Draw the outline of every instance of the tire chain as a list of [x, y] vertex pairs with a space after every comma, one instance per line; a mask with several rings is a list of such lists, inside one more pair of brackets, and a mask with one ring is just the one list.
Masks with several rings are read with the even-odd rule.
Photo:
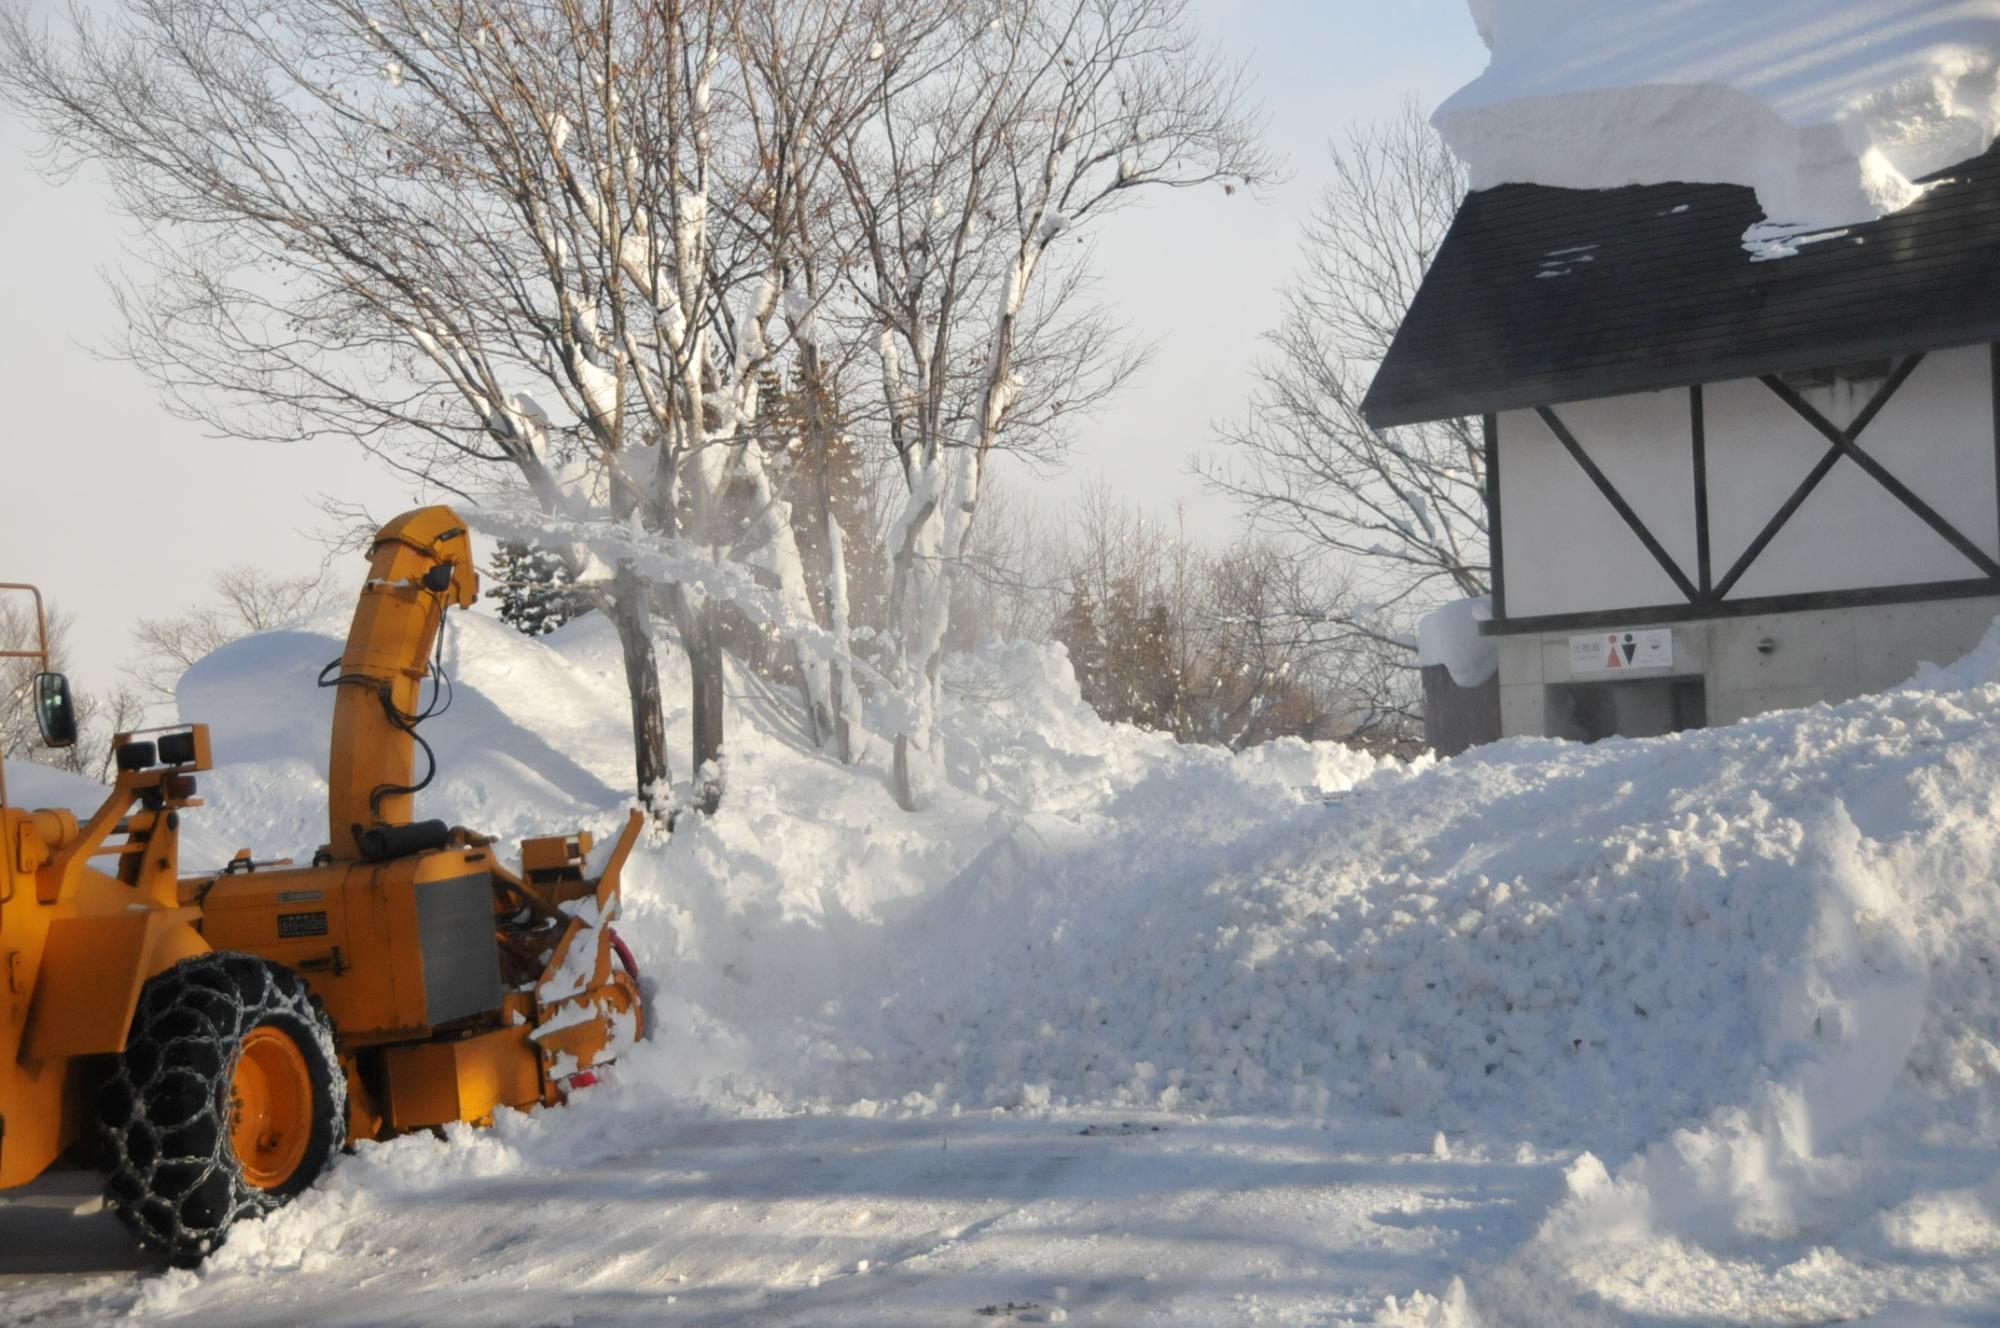
[[347, 1086], [323, 1004], [293, 971], [242, 954], [212, 953], [185, 959], [145, 984], [127, 1045], [95, 1096], [108, 1202], [143, 1241], [180, 1266], [192, 1266], [221, 1244], [233, 1223], [262, 1216], [282, 1206], [290, 1195], [247, 1185], [230, 1156], [227, 1092], [243, 1036], [261, 1024], [274, 1023], [288, 1033], [310, 1035], [328, 1072], [332, 1131], [328, 1157], [339, 1149], [345, 1135]]

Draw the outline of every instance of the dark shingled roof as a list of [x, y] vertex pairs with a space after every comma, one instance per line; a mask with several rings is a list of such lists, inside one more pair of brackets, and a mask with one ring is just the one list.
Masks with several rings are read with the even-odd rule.
[[1858, 362], [1882, 356], [2000, 340], [2000, 147], [1935, 176], [1936, 186], [1909, 209], [1798, 248], [1795, 256], [1753, 263], [1742, 237], [1762, 216], [1753, 191], [1741, 186], [1669, 184], [1589, 191], [1511, 184], [1473, 193], [1460, 209], [1362, 405], [1367, 419], [1379, 427]]

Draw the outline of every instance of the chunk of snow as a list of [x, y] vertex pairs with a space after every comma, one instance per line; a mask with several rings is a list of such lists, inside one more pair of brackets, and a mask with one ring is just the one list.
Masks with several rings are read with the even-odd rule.
[[1765, 222], [1751, 227], [1743, 236], [1743, 247], [1751, 256], [1751, 262], [1761, 262], [1795, 256], [1801, 247], [1847, 237], [1852, 233], [1848, 228], [1831, 231], [1816, 231], [1806, 228]]
[[2000, 129], [2000, 0], [1667, 0], [1470, 0], [1473, 18], [1493, 54], [1488, 69], [1439, 108], [1433, 123], [1468, 164], [1474, 189], [1516, 181], [1582, 189], [1680, 181], [1750, 185], [1771, 220], [1824, 230], [1862, 221], [1905, 207], [1923, 192], [1915, 180], [1985, 151]]
[[1395, 1296], [1388, 1297], [1372, 1322], [1384, 1328], [1478, 1328], [1478, 1320], [1471, 1311], [1467, 1291], [1461, 1278], [1454, 1277], [1441, 1298], [1419, 1291], [1399, 1302]]
[[1919, 1254], [1948, 1259], [1967, 1259], [2000, 1251], [2000, 1217], [1991, 1201], [2000, 1195], [2000, 1187], [1989, 1181], [1984, 1188], [1918, 1195], [1883, 1216], [1880, 1224], [1884, 1236], [1896, 1247]]
[[586, 1001], [575, 1001], [559, 1008], [540, 1022], [530, 1035], [538, 1040], [568, 1029], [590, 1023], [598, 1017], [597, 1007]]
[[1421, 667], [1444, 666], [1459, 687], [1478, 687], [1492, 678], [1498, 667], [1497, 641], [1481, 633], [1481, 625], [1491, 619], [1491, 600], [1487, 595], [1455, 601], [1440, 607], [1424, 617], [1418, 627], [1418, 662]]
[[601, 880], [609, 865], [618, 843], [618, 835], [606, 835], [596, 839], [582, 867], [582, 876], [588, 881], [596, 882]]

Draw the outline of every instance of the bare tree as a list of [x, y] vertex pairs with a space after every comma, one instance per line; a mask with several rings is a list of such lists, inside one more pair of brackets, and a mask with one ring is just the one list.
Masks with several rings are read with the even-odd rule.
[[[0, 660], [0, 758], [31, 760], [102, 782], [111, 777], [112, 735], [138, 726], [145, 701], [133, 689], [118, 687], [107, 696], [74, 691], [79, 735], [73, 747], [51, 750], [42, 746], [34, 701], [33, 677], [40, 667], [34, 660], [18, 659]], [[30, 601], [24, 596], [0, 597], [0, 651], [38, 650], [41, 636]], [[49, 661], [52, 671], [68, 671], [70, 617], [50, 605], [47, 614]]]
[[[839, 97], [876, 93], [868, 36], [903, 21], [864, 0], [690, 0], [644, 5], [586, 0], [121, 0], [111, 26], [76, 18], [62, 43], [0, 15], [0, 91], [51, 135], [51, 169], [104, 162], [120, 205], [150, 227], [149, 282], [120, 288], [131, 331], [124, 346], [181, 411], [225, 432], [258, 439], [352, 438], [416, 484], [470, 501], [511, 477], [552, 518], [592, 511], [760, 568], [786, 598], [805, 603], [790, 523], [755, 430], [760, 383], [785, 350], [776, 314], [799, 242], [798, 161], [805, 135], [840, 132]], [[655, 592], [621, 559], [607, 565], [576, 548], [572, 570], [618, 625], [632, 704], [636, 787], [649, 800], [669, 776], [649, 615]], [[695, 664], [696, 766], [720, 750], [722, 689], [712, 613], [669, 587], [683, 642]]]
[[[119, 288], [130, 331], [124, 347], [182, 412], [245, 438], [356, 440], [413, 483], [475, 504], [508, 487], [525, 490], [540, 515], [517, 535], [560, 550], [617, 627], [624, 650], [639, 794], [651, 800], [669, 775], [649, 614], [662, 593], [694, 669], [692, 764], [712, 806], [723, 719], [719, 586], [760, 599], [754, 615], [815, 637], [793, 660], [813, 733], [854, 759], [859, 702], [841, 520], [823, 479], [839, 440], [869, 439], [893, 454], [907, 501], [888, 533], [894, 649], [895, 724], [928, 742], [950, 599], [992, 449], [1057, 446], [1069, 419], [1132, 364], [1084, 296], [1086, 223], [1142, 186], [1253, 185], [1268, 173], [1232, 71], [1201, 50], [1176, 0], [243, 0], [117, 0], [113, 24], [76, 19], [60, 41], [0, 14], [0, 93], [51, 135], [51, 170], [103, 162], [122, 208], [148, 225], [147, 280]], [[797, 381], [804, 397], [798, 424], [768, 394]], [[801, 527], [819, 565], [817, 594], [801, 558]]]
[[1040, 508], [1022, 499], [1019, 490], [1001, 483], [987, 483], [979, 520], [968, 535], [954, 580], [947, 648], [956, 651], [970, 650], [987, 640], [1031, 641], [1048, 639], [1050, 604], [1063, 585], [1051, 556], [1064, 542]]
[[1282, 736], [1365, 741], [1402, 718], [1356, 665], [1361, 659], [1328, 637], [1311, 605], [1343, 593], [1321, 583], [1325, 568], [1270, 541], [1247, 541], [1217, 551], [1190, 539], [1182, 522], [1158, 523], [1101, 484], [1088, 488], [1069, 519], [1062, 593], [1053, 601], [1051, 634], [1068, 647], [1084, 698], [1106, 718], [1173, 733], [1180, 741], [1247, 747]]
[[1391, 430], [1372, 429], [1360, 412], [1361, 401], [1466, 191], [1465, 173], [1412, 102], [1391, 120], [1357, 126], [1330, 148], [1333, 176], [1303, 234], [1303, 272], [1287, 293], [1284, 320], [1267, 338], [1270, 349], [1246, 418], [1221, 430], [1224, 455], [1200, 468], [1212, 488], [1238, 501], [1255, 529], [1342, 564], [1345, 600], [1298, 606], [1332, 635], [1413, 660], [1408, 632], [1417, 615], [1444, 600], [1486, 593], [1488, 583], [1483, 441], [1475, 421], [1464, 419]]
[[1410, 737], [1421, 732], [1411, 671], [1399, 657], [1381, 649], [1357, 648], [1352, 640], [1328, 633], [1320, 605], [1347, 602], [1352, 593], [1322, 558], [1271, 540], [1251, 540], [1234, 546], [1208, 561], [1190, 629], [1198, 648], [1190, 685], [1196, 696], [1189, 706], [1198, 738], [1238, 749], [1285, 736], [1338, 741], [1372, 750], [1411, 754]]
[[1110, 321], [1085, 299], [1089, 225], [1147, 187], [1259, 186], [1273, 171], [1245, 102], [1241, 75], [1202, 47], [1181, 0], [972, 0], [954, 6], [932, 44], [906, 48], [885, 40], [874, 51], [884, 84], [877, 111], [829, 142], [863, 251], [850, 279], [875, 342], [884, 424], [908, 495], [889, 533], [897, 674], [914, 705], [913, 721], [897, 739], [896, 785], [904, 805], [915, 806], [910, 745], [930, 749], [954, 578], [963, 559], [993, 449], [1058, 446], [1069, 421], [1125, 378], [1136, 362], [1112, 342]]
[[195, 606], [175, 616], [138, 619], [131, 634], [140, 655], [127, 669], [145, 697], [154, 702], [172, 701], [181, 676], [198, 660], [232, 641], [252, 633], [269, 630], [303, 618], [334, 602], [334, 595], [322, 576], [277, 577], [251, 567], [232, 567], [215, 575], [215, 602]]

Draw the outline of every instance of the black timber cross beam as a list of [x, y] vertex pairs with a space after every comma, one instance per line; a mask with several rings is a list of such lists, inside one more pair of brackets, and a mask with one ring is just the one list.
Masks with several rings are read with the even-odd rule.
[[1535, 409], [1544, 423], [1669, 577], [1688, 602], [1700, 602], [1703, 596], [1617, 489], [1585, 452], [1576, 439], [1551, 408], [1544, 406]]
[[1830, 448], [1714, 589], [1717, 600], [1729, 592], [1843, 456], [1853, 462], [1990, 578], [2000, 579], [2000, 565], [1858, 445], [1859, 438], [1924, 359], [1921, 353], [1906, 358], [1845, 430], [1833, 424], [1794, 389], [1773, 374], [1759, 380], [1828, 441]]
[[1705, 401], [1702, 386], [1696, 385], [1689, 388], [1689, 400], [1695, 509], [1696, 542], [1700, 599], [1703, 603], [1711, 602], [1715, 596], [1712, 569], [1706, 450]]

